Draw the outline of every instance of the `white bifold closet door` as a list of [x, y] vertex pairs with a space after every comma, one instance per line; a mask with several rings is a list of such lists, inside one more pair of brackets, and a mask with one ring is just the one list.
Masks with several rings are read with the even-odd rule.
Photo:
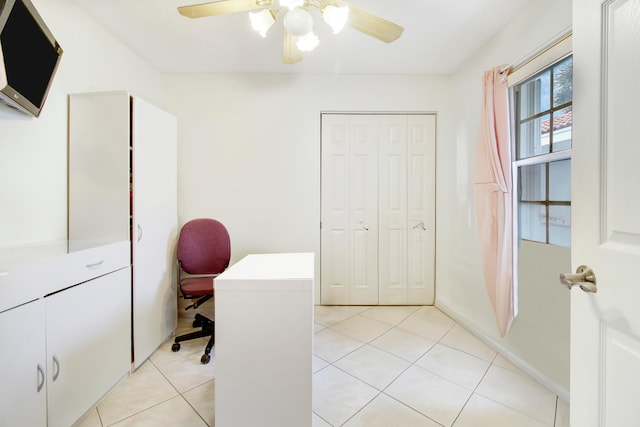
[[434, 304], [435, 220], [435, 114], [322, 114], [321, 266], [321, 303], [326, 304], [382, 305], [423, 304]]

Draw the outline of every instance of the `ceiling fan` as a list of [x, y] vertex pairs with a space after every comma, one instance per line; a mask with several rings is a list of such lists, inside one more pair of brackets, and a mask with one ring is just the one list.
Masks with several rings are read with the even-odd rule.
[[332, 27], [334, 34], [339, 32], [345, 25], [382, 41], [389, 43], [400, 37], [405, 28], [340, 0], [221, 0], [211, 2], [178, 7], [179, 13], [190, 18], [198, 18], [240, 12], [250, 12], [252, 27], [265, 38], [268, 31], [282, 13], [284, 24], [283, 64], [293, 64], [302, 61], [303, 52], [312, 50], [318, 43], [318, 38], [313, 32], [313, 18], [308, 9], [317, 9], [326, 23]]

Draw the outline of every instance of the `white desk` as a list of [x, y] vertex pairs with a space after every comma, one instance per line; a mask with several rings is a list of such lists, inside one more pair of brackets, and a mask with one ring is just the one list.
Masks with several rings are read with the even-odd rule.
[[263, 427], [311, 427], [312, 417], [312, 364], [314, 255], [310, 253], [264, 254], [249, 255], [229, 268], [215, 280], [215, 366], [216, 370], [215, 421], [216, 427], [258, 426]]

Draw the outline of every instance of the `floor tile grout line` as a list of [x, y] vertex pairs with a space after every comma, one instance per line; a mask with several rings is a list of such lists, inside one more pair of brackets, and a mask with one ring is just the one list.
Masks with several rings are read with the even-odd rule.
[[[484, 373], [476, 385], [471, 392], [471, 393], [467, 399], [452, 423], [451, 427], [455, 427], [455, 425], [459, 418], [462, 414], [464, 410], [467, 406], [469, 402], [473, 397], [476, 393], [477, 389], [485, 378], [489, 370], [497, 358], [497, 354], [496, 354], [486, 368]], [[483, 395], [477, 394], [481, 396]], [[507, 405], [502, 405], [505, 406]]]
[[[178, 390], [176, 386], [169, 379], [155, 362], [149, 358], [148, 360], [158, 371], [176, 391], [181, 398], [188, 404], [196, 414], [207, 426], [211, 427], [209, 424], [189, 401], [183, 394], [186, 393], [207, 383], [208, 381], [202, 384], [193, 387], [183, 393]], [[197, 352], [193, 352], [188, 354], [177, 360], [188, 357], [188, 356]], [[213, 357], [215, 360], [215, 352]], [[215, 381], [215, 377], [214, 379], [209, 381]], [[167, 402], [169, 399], [161, 403]], [[171, 399], [174, 398], [177, 396], [173, 396]], [[166, 364], [171, 363], [170, 361]], [[150, 407], [146, 410], [151, 409]]]

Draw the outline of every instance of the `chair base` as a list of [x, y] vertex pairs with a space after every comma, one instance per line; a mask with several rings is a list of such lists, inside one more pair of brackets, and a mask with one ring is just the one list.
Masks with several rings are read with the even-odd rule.
[[193, 325], [195, 327], [200, 327], [201, 330], [189, 333], [175, 337], [174, 342], [171, 348], [174, 353], [180, 350], [180, 342], [210, 336], [208, 343], [201, 358], [201, 364], [207, 364], [210, 360], [210, 353], [214, 345], [215, 339], [215, 334], [214, 321], [207, 318], [198, 313], [197, 312]]

